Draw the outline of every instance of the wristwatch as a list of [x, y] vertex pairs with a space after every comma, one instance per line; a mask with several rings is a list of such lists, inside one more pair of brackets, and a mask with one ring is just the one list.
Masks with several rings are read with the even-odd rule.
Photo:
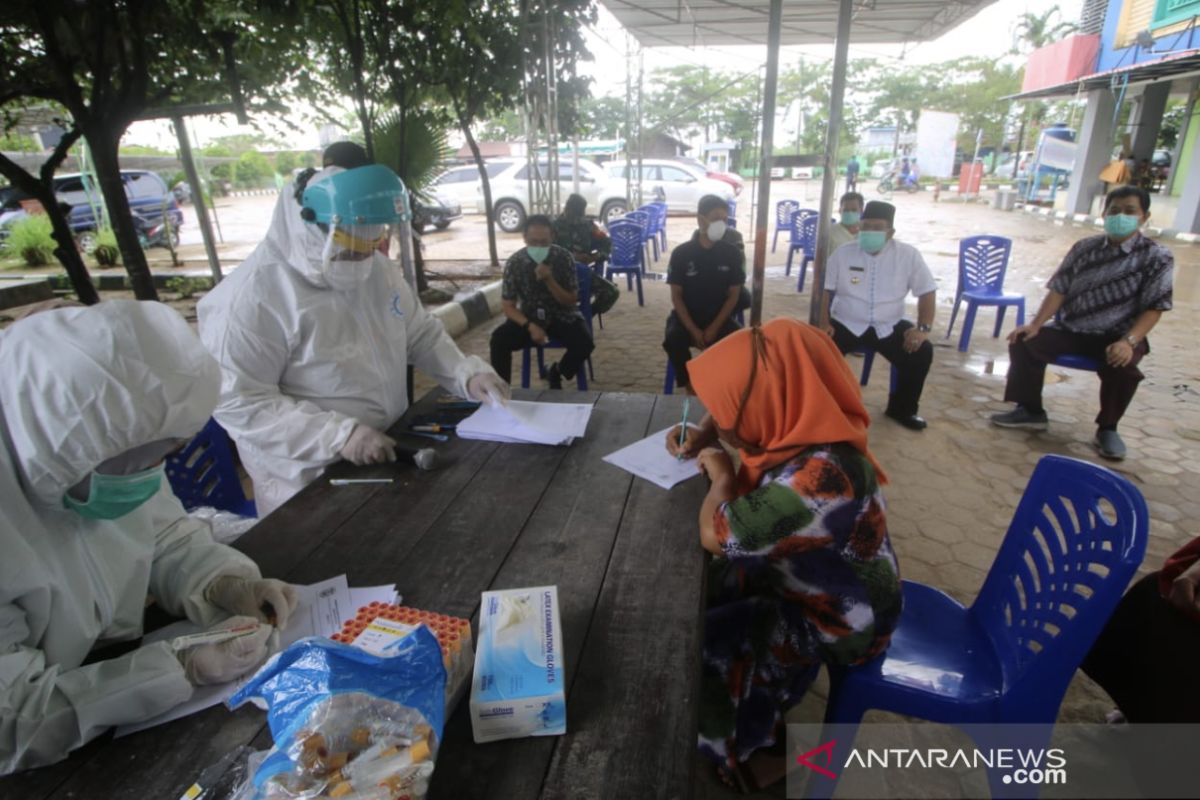
[[1124, 341], [1132, 347], [1135, 348], [1137, 347], [1139, 341], [1134, 335], [1130, 334], [1124, 337]]
[[919, 332], [926, 333], [930, 333], [932, 330], [932, 326], [927, 324], [917, 324], [916, 328]]

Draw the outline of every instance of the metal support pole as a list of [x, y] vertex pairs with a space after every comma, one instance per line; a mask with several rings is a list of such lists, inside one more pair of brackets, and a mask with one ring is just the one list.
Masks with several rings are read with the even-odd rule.
[[639, 45], [638, 62], [637, 104], [637, 144], [638, 150], [637, 163], [636, 208], [641, 208], [644, 203], [644, 191], [643, 184], [644, 180], [643, 161], [645, 140], [644, 131], [643, 95], [644, 77], [644, 51]]
[[200, 181], [196, 168], [183, 116], [173, 116], [172, 121], [179, 144], [181, 157], [188, 180], [192, 188], [192, 200], [205, 247], [207, 258], [215, 285], [220, 282], [223, 276], [205, 203], [203, 185]]
[[830, 110], [824, 157], [824, 166], [817, 232], [816, 252], [813, 267], [809, 322], [816, 325], [820, 319], [824, 289], [824, 275], [829, 249], [832, 228], [830, 224], [837, 178], [837, 158], [840, 131], [843, 123], [843, 107], [848, 59], [848, 51], [854, 0], [840, 0], [840, 4], [830, 100]]
[[[771, 0], [768, 35], [768, 54], [762, 111], [762, 135], [758, 176], [758, 197], [752, 282], [751, 326], [761, 326], [764, 285], [770, 188], [770, 173], [773, 157], [773, 132], [776, 113], [776, 104], [782, 20], [782, 0]], [[842, 0], [847, 3], [851, 0]]]
[[625, 88], [626, 92], [625, 101], [625, 141], [624, 145], [625, 155], [625, 169], [626, 187], [625, 191], [626, 211], [632, 210], [631, 206], [633, 197], [632, 190], [633, 158], [632, 143], [633, 139], [632, 118], [632, 71], [630, 37], [627, 32], [625, 39]]

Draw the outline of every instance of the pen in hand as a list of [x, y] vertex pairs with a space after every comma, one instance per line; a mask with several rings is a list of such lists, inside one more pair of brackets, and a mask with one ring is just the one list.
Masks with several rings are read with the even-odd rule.
[[688, 424], [688, 417], [690, 401], [690, 395], [685, 397], [679, 441], [679, 448], [677, 454], [677, 460], [682, 460], [684, 456], [684, 449]]

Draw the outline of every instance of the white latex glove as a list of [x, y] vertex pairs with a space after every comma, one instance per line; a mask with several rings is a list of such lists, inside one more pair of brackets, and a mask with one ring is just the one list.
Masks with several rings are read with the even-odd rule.
[[[270, 625], [260, 625], [256, 631], [225, 642], [195, 646], [176, 653], [189, 682], [197, 686], [227, 683], [253, 670], [265, 661], [271, 653], [271, 641], [274, 630]], [[246, 624], [253, 624], [257, 621], [250, 617], [233, 617], [211, 628], [209, 632], [215, 632]]]
[[214, 605], [236, 615], [251, 617], [280, 629], [284, 628], [298, 604], [298, 599], [294, 586], [275, 579], [248, 579], [232, 576], [221, 576], [210, 583], [205, 592], [205, 598]]
[[478, 401], [501, 406], [507, 405], [511, 397], [511, 387], [492, 371], [476, 373], [467, 381], [467, 391], [470, 398]]
[[395, 453], [396, 441], [383, 433], [369, 426], [360, 423], [353, 429], [349, 438], [340, 453], [344, 459], [356, 465], [381, 464], [398, 460]]

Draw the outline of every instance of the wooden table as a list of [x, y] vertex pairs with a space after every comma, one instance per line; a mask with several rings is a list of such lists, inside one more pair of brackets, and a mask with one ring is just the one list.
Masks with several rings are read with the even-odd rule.
[[[522, 393], [524, 398], [595, 403], [586, 437], [565, 448], [458, 440], [436, 445], [441, 465], [433, 473], [401, 468], [395, 485], [335, 487], [319, 479], [247, 533], [236, 546], [260, 563], [264, 575], [307, 584], [344, 572], [353, 587], [395, 582], [405, 604], [476, 620], [482, 590], [556, 584], [560, 596], [568, 700], [566, 736], [528, 738], [474, 745], [465, 699], [448, 721], [430, 797], [457, 800], [472, 798], [675, 798], [691, 796], [696, 743], [704, 559], [695, 523], [706, 483], [693, 479], [668, 492], [601, 461], [604, 455], [680, 420], [683, 398], [637, 394]], [[216, 708], [118, 740], [102, 736], [61, 763], [0, 780], [0, 798], [135, 798], [175, 800], [205, 767], [240, 745], [270, 746], [264, 714], [254, 708]], [[355, 468], [343, 463], [330, 468], [330, 476], [375, 475], [385, 468]], [[428, 413], [435, 399], [428, 394], [411, 413]], [[400, 441], [411, 448], [430, 444], [406, 435]]]

